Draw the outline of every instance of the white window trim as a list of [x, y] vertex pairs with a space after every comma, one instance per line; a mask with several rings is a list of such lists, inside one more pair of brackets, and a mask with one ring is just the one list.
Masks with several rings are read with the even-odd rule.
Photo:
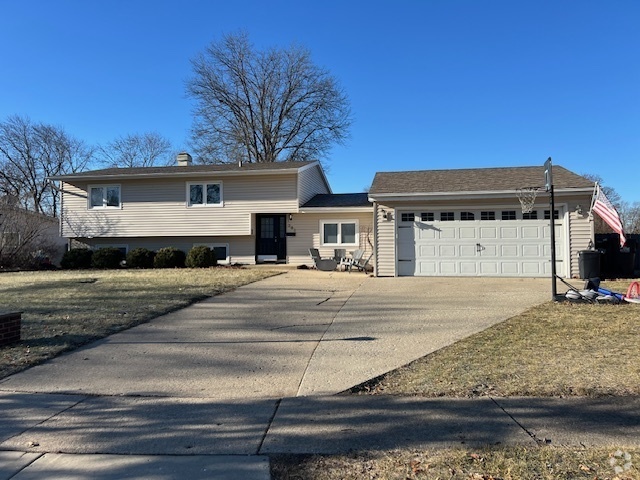
[[230, 261], [231, 255], [230, 257], [229, 243], [194, 243], [192, 247], [201, 246], [206, 246], [213, 250], [216, 247], [226, 247], [227, 257], [224, 259], [216, 259], [218, 264], [226, 265], [230, 264], [231, 260]]
[[[340, 220], [320, 220], [320, 245], [328, 247], [359, 247], [359, 239], [360, 233], [359, 228], [359, 224], [358, 220], [354, 219], [344, 219]], [[338, 224], [338, 239], [342, 238], [341, 225], [344, 224], [355, 224], [355, 243], [341, 243], [339, 240], [338, 243], [324, 243], [324, 228], [325, 224]]]
[[[87, 209], [122, 209], [122, 189], [120, 184], [92, 184], [88, 185], [87, 198]], [[93, 188], [103, 188], [105, 193], [108, 188], [117, 187], [119, 194], [119, 206], [106, 206], [107, 200], [103, 193], [103, 206], [92, 206], [91, 201], [91, 192]]]
[[[223, 181], [214, 180], [216, 181], [195, 181], [186, 183], [186, 204], [187, 208], [224, 207]], [[211, 185], [215, 184], [219, 185], [220, 195], [220, 202], [213, 204], [206, 203], [206, 185]], [[193, 185], [201, 185], [203, 188], [203, 204], [191, 204], [190, 187]]]

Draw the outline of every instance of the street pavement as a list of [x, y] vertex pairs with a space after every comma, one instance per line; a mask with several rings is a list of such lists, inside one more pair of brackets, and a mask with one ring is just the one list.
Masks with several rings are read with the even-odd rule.
[[279, 453], [335, 453], [358, 449], [380, 449], [495, 444], [640, 445], [639, 399], [552, 399], [524, 398], [432, 399], [409, 397], [336, 395], [343, 391], [479, 331], [550, 298], [549, 280], [533, 279], [372, 278], [361, 273], [293, 271], [212, 298], [112, 336], [0, 381], [0, 479], [61, 478], [174, 478], [269, 479], [268, 455]]

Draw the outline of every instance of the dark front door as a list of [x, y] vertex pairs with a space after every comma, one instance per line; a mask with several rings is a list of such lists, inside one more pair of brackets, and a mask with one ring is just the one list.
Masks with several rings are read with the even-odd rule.
[[286, 216], [280, 214], [276, 215], [256, 215], [256, 261], [286, 261]]

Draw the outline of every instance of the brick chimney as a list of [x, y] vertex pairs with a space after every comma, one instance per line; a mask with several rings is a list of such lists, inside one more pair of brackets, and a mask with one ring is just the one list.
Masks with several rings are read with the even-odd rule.
[[192, 159], [191, 155], [185, 152], [182, 152], [178, 154], [176, 158], [178, 167], [179, 166], [191, 166], [192, 164]]

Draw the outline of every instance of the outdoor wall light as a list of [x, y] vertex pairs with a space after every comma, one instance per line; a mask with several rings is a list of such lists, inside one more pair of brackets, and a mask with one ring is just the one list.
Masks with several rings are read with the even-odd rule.
[[292, 221], [293, 216], [291, 215], [293, 214], [289, 214], [289, 221]]
[[582, 215], [583, 213], [583, 209], [582, 205], [578, 204], [577, 204], [575, 208], [575, 210], [578, 215]]
[[382, 210], [382, 215], [383, 219], [387, 220], [387, 221], [391, 220], [391, 212], [387, 211], [383, 209]]

